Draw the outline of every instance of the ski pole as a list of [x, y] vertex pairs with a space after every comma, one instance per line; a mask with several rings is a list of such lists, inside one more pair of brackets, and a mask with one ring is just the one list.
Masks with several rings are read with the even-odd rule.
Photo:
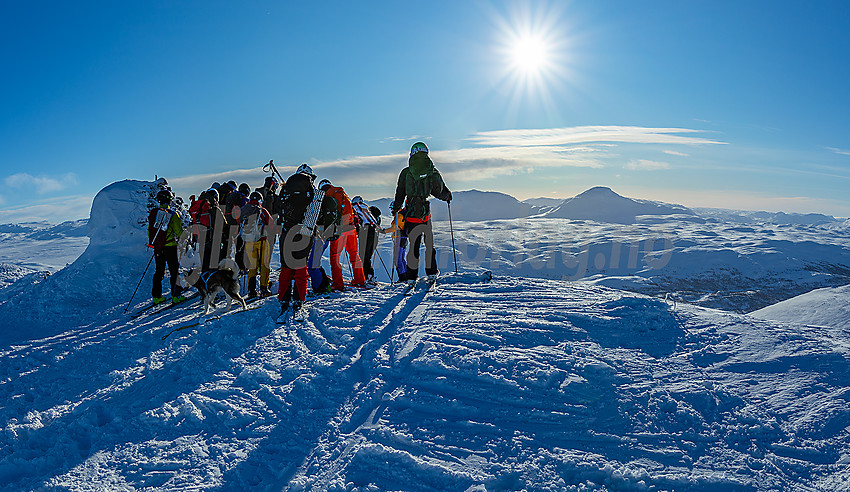
[[452, 244], [454, 259], [455, 269], [455, 273], [458, 273], [457, 260], [453, 230], [451, 210], [450, 202], [451, 201], [447, 202], [448, 209], [448, 213], [450, 224], [450, 228]]
[[143, 273], [131, 298], [128, 302], [127, 306], [125, 308], [124, 313], [126, 313], [127, 312], [134, 297], [137, 292], [140, 285], [145, 276], [148, 269], [155, 255], [155, 252], [153, 253]]
[[375, 251], [385, 271], [390, 278], [392, 284], [392, 278], [388, 269], [381, 255], [378, 247], [376, 245]]

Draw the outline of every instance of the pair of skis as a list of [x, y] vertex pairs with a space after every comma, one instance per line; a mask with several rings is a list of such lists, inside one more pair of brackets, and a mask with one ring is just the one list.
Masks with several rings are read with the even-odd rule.
[[151, 303], [132, 314], [131, 315], [131, 319], [136, 319], [147, 314], [156, 314], [170, 309], [177, 306], [184, 306], [188, 304], [190, 300], [198, 296], [198, 292], [194, 292], [186, 297], [185, 300], [178, 303], [171, 303], [171, 297], [168, 297], [165, 301], [158, 304]]
[[233, 310], [209, 317], [202, 317], [197, 321], [174, 328], [160, 338], [161, 340], [165, 340], [172, 334], [176, 332], [195, 327], [208, 322], [218, 320], [226, 316], [239, 313], [253, 310], [261, 308], [263, 306], [261, 303], [257, 304], [256, 301], [264, 298], [259, 296], [245, 300], [247, 307], [246, 309]]
[[288, 326], [292, 323], [302, 323], [306, 322], [307, 316], [307, 308], [302, 304], [301, 308], [296, 312], [294, 312], [291, 306], [285, 311], [280, 314], [277, 319], [276, 322], [277, 325], [286, 325]]
[[405, 288], [403, 294], [406, 296], [412, 295], [417, 286], [424, 283], [426, 287], [427, 292], [433, 292], [436, 288], [438, 276], [432, 279], [426, 278], [423, 280], [417, 279], [417, 281], [412, 284], [408, 284]]

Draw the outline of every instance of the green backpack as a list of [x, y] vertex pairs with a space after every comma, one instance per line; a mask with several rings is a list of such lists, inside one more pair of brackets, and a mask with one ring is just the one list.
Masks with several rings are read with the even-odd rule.
[[430, 206], [427, 198], [430, 197], [433, 180], [438, 173], [427, 153], [423, 152], [419, 152], [410, 157], [405, 189], [407, 200], [407, 213], [406, 218], [423, 219], [430, 214]]

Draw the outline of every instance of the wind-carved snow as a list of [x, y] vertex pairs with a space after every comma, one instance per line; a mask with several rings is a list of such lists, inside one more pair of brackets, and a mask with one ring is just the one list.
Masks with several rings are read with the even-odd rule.
[[[444, 275], [433, 293], [420, 288], [407, 298], [398, 285], [310, 300], [306, 322], [290, 326], [275, 325], [276, 299], [260, 300], [260, 308], [162, 336], [197, 319], [199, 302], [132, 320], [121, 312], [148, 259], [142, 216], [156, 183], [121, 182], [96, 201], [88, 227], [101, 237], [70, 267], [37, 282], [26, 276], [5, 288], [0, 315], [17, 329], [5, 331], [0, 346], [0, 489], [17, 490], [684, 490], [847, 490], [850, 486], [850, 346], [847, 329], [771, 321], [618, 290], [603, 283], [657, 281], [650, 269], [671, 265], [688, 272], [694, 261], [733, 259], [738, 268], [748, 260], [799, 281], [841, 276], [843, 228], [811, 245], [806, 238], [824, 234], [822, 228], [747, 226], [765, 238], [744, 244], [734, 242], [738, 226], [723, 226], [710, 236], [699, 220], [672, 235], [672, 247], [654, 237], [670, 224], [642, 218], [627, 228], [595, 222], [543, 218], [461, 223], [457, 231], [462, 273]], [[581, 266], [625, 274], [586, 281], [541, 278], [551, 260], [562, 276]], [[628, 230], [618, 253], [597, 264], [592, 239], [611, 238]], [[798, 267], [814, 257], [832, 261], [817, 271]], [[552, 258], [545, 255], [566, 242], [574, 255]], [[441, 249], [449, 240], [445, 222], [436, 224]], [[473, 244], [486, 244], [484, 261], [476, 263]], [[490, 282], [476, 268], [491, 266], [497, 266]], [[643, 244], [632, 257], [629, 238]], [[442, 251], [443, 272], [453, 258]], [[102, 295], [97, 302], [87, 302], [84, 296]]]
[[398, 287], [354, 292], [310, 302], [307, 322], [291, 328], [273, 324], [277, 303], [270, 299], [260, 310], [232, 314], [200, 328], [178, 332], [162, 343], [159, 335], [194, 318], [195, 313], [176, 311], [137, 321], [107, 320], [96, 330], [23, 343], [5, 352], [2, 359], [4, 440], [0, 479], [7, 488], [30, 489], [41, 485], [79, 490], [96, 483], [108, 488], [273, 490], [544, 490], [552, 489], [699, 490], [839, 489], [848, 485], [850, 409], [847, 404], [848, 345], [835, 345], [818, 330], [681, 305], [675, 309], [659, 300], [580, 282], [534, 281], [500, 276], [487, 284], [470, 274], [446, 277], [435, 293], [404, 297]]

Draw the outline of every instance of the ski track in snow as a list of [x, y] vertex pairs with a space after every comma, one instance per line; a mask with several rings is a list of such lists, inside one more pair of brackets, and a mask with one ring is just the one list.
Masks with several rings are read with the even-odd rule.
[[104, 312], [101, 323], [6, 348], [0, 359], [0, 415], [4, 424], [0, 468], [0, 489], [90, 490], [93, 483], [103, 489], [197, 490], [538, 490], [574, 488], [586, 490], [766, 490], [775, 489], [846, 490], [850, 485], [848, 339], [832, 342], [820, 328], [781, 324], [683, 305], [673, 312], [663, 301], [580, 282], [532, 281], [501, 276], [488, 283], [450, 276], [433, 292], [419, 290], [405, 298], [400, 285], [353, 291], [309, 302], [306, 322], [276, 326], [277, 301], [269, 298], [259, 310], [229, 315], [159, 340], [169, 330], [198, 319], [199, 303], [130, 321], [120, 307]]

